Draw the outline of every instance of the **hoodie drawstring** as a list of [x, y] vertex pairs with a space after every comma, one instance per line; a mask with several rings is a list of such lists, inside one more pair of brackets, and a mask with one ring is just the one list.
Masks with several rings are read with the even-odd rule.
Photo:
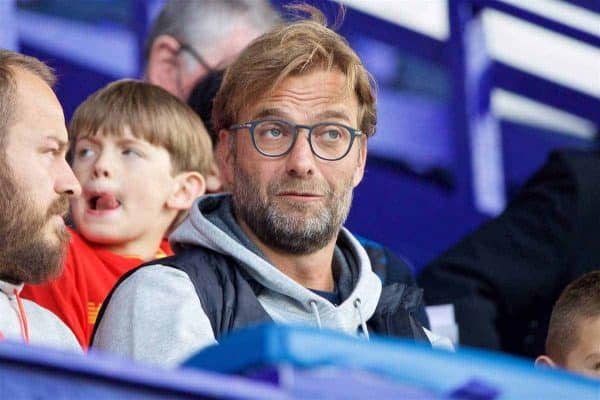
[[19, 318], [21, 329], [22, 336], [25, 343], [29, 343], [29, 334], [28, 323], [23, 304], [21, 299], [19, 295], [19, 291], [14, 288], [13, 293], [16, 299], [18, 308], [17, 311]]
[[309, 305], [310, 303], [311, 308], [316, 320], [318, 328], [321, 329], [322, 329], [321, 321], [317, 306], [317, 302], [314, 300], [310, 300]]
[[357, 309], [359, 317], [361, 327], [363, 334], [367, 341], [370, 339], [369, 334], [367, 327], [366, 322], [363, 317], [362, 312], [360, 307], [361, 303], [360, 299], [356, 298], [353, 304], [356, 309]]

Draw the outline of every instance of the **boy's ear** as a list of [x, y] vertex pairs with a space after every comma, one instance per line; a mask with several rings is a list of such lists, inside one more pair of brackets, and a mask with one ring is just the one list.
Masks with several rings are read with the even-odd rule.
[[230, 141], [230, 137], [231, 133], [225, 129], [221, 129], [219, 132], [219, 136], [217, 146], [217, 152], [216, 157], [223, 186], [226, 190], [232, 186], [234, 173], [233, 172], [233, 162], [234, 156], [232, 147]]
[[206, 183], [204, 178], [199, 172], [182, 172], [175, 177], [175, 188], [172, 194], [167, 200], [166, 204], [167, 208], [180, 211], [181, 210], [187, 210], [191, 207], [194, 200], [205, 193], [206, 189]]
[[147, 80], [151, 83], [162, 87], [173, 94], [179, 95], [178, 76], [179, 72], [179, 68], [177, 55], [181, 46], [175, 38], [169, 35], [160, 35], [154, 41], [151, 46], [148, 57], [148, 63], [146, 73]]
[[558, 368], [558, 366], [552, 359], [552, 358], [546, 355], [541, 355], [536, 358], [535, 362], [535, 366], [538, 367], [543, 367]]

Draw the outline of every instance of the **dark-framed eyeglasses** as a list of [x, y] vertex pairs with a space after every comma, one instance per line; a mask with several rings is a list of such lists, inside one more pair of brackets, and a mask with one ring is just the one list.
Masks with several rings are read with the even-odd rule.
[[228, 130], [235, 131], [241, 129], [249, 129], [254, 147], [261, 154], [268, 157], [279, 157], [288, 154], [292, 149], [297, 139], [300, 129], [306, 129], [308, 133], [308, 140], [312, 153], [318, 158], [329, 161], [336, 161], [345, 157], [349, 152], [356, 137], [365, 134], [359, 130], [342, 124], [331, 122], [324, 122], [312, 125], [306, 125], [292, 124], [284, 120], [272, 119], [263, 119], [230, 126]]
[[180, 46], [179, 51], [187, 51], [202, 67], [206, 69], [208, 73], [212, 73], [216, 71], [217, 69], [210, 66], [203, 56], [202, 56], [190, 45], [184, 42], [180, 42]]

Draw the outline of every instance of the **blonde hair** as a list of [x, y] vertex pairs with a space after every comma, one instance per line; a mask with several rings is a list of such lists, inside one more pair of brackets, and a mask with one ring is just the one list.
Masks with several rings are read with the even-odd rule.
[[316, 8], [305, 5], [293, 7], [296, 10], [310, 14], [311, 18], [306, 20], [299, 20], [278, 27], [254, 40], [227, 69], [220, 89], [215, 97], [212, 116], [216, 132], [222, 129], [227, 129], [233, 124], [247, 121], [239, 121], [238, 117], [241, 110], [271, 92], [287, 77], [307, 74], [320, 70], [340, 70], [346, 77], [349, 91], [357, 96], [359, 107], [359, 129], [369, 136], [375, 134], [376, 116], [374, 81], [357, 55], [340, 35], [326, 27], [324, 15]]
[[69, 133], [71, 141], [71, 154], [78, 139], [93, 136], [101, 132], [105, 135], [121, 136], [124, 132], [124, 127], [128, 126], [135, 138], [141, 138], [154, 145], [163, 147], [170, 153], [172, 174], [188, 171], [195, 171], [205, 175], [210, 172], [212, 161], [212, 145], [205, 127], [195, 112], [179, 99], [160, 87], [136, 80], [120, 80], [110, 84], [89, 96], [76, 110], [69, 125]]

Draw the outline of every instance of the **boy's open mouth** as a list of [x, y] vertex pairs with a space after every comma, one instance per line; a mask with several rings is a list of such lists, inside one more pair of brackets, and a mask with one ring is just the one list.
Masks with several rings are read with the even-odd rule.
[[91, 196], [88, 200], [88, 205], [91, 210], [95, 210], [100, 211], [117, 209], [121, 204], [119, 200], [112, 194], [106, 193], [98, 194]]

